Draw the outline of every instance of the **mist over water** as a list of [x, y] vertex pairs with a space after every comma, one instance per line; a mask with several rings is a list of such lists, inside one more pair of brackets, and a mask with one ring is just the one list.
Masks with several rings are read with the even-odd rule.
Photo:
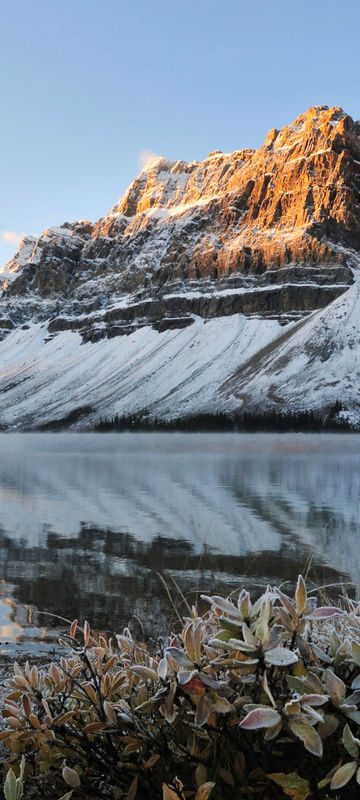
[[143, 619], [150, 632], [168, 630], [173, 612], [158, 573], [163, 576], [180, 603], [173, 578], [192, 603], [200, 592], [230, 591], [243, 584], [290, 581], [288, 588], [312, 556], [311, 577], [316, 584], [350, 581], [356, 593], [359, 587], [360, 485], [360, 437], [356, 435], [188, 434], [138, 434], [0, 434], [0, 546], [1, 550], [0, 651], [40, 652], [53, 646], [59, 631], [67, 627], [48, 613], [82, 620], [86, 618], [98, 629], [119, 631], [134, 614]]

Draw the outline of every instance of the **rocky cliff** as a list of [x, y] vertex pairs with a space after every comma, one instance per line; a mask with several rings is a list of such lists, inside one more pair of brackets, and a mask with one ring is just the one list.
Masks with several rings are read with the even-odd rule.
[[[290, 407], [293, 402], [289, 392], [266, 391], [273, 381], [265, 370], [261, 347], [283, 347], [298, 326], [308, 325], [310, 339], [314, 315], [325, 309], [324, 316], [341, 295], [355, 297], [360, 249], [360, 126], [340, 109], [316, 106], [281, 130], [271, 129], [262, 148], [225, 154], [215, 150], [203, 162], [172, 162], [159, 158], [149, 163], [107, 215], [95, 223], [81, 221], [46, 230], [39, 239], [26, 237], [13, 259], [1, 269], [0, 329], [3, 367], [0, 373], [0, 418], [5, 424], [32, 425], [36, 413], [44, 421], [81, 406], [92, 410], [84, 417], [91, 421], [99, 415], [149, 407], [158, 413], [179, 413], [200, 408], [231, 408], [255, 402]], [[91, 371], [101, 358], [109, 359], [108, 372], [102, 367], [95, 388]], [[53, 380], [60, 380], [56, 400], [47, 364], [51, 348]], [[244, 375], [255, 382], [252, 393], [239, 388]], [[331, 399], [318, 392], [311, 405], [321, 407]], [[281, 376], [281, 359], [275, 360], [274, 373]], [[85, 377], [80, 366], [88, 361], [89, 374]], [[260, 396], [256, 388], [260, 369], [262, 377]], [[130, 381], [127, 360], [133, 361]]]

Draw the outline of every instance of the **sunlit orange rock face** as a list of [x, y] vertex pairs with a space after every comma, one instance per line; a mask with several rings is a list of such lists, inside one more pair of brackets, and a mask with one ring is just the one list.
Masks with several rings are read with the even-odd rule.
[[360, 126], [340, 109], [316, 106], [297, 118], [293, 124], [280, 130], [271, 129], [262, 148], [225, 154], [215, 150], [202, 162], [187, 163], [156, 159], [145, 168], [108, 215], [95, 224], [85, 221], [48, 229], [38, 240], [26, 239], [20, 251], [2, 271], [3, 287], [8, 298], [28, 292], [34, 297], [75, 298], [81, 302], [101, 292], [103, 300], [122, 293], [145, 292], [195, 281], [226, 282], [236, 275], [257, 282], [263, 276], [287, 266], [288, 278], [294, 266], [324, 268], [339, 265], [350, 266], [351, 252], [360, 251]]
[[[333, 245], [339, 243], [358, 249], [360, 245], [360, 216], [357, 204], [360, 200], [359, 131], [351, 118], [338, 108], [314, 107], [296, 119], [293, 124], [279, 131], [271, 129], [261, 149], [237, 151], [229, 155], [216, 152], [202, 162], [170, 164], [164, 160], [158, 160], [139, 176], [112, 211], [132, 218], [125, 231], [127, 236], [135, 235], [141, 230], [147, 231], [153, 226], [157, 209], [170, 212], [161, 219], [162, 227], [166, 221], [171, 228], [175, 219], [182, 220], [186, 233], [186, 221], [196, 213], [196, 224], [199, 230], [191, 250], [182, 258], [181, 230], [175, 241], [170, 241], [162, 262], [171, 261], [172, 274], [182, 276], [215, 276], [236, 271], [255, 273], [294, 262], [307, 264], [342, 263], [345, 256]], [[116, 218], [108, 217], [95, 228], [94, 235], [115, 235]]]

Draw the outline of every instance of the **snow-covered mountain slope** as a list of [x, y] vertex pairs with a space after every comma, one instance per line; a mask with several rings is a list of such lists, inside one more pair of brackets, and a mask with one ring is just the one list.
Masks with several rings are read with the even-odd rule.
[[358, 267], [360, 260], [360, 126], [340, 109], [320, 106], [310, 109], [282, 131], [271, 130], [262, 148], [226, 154], [215, 151], [202, 162], [185, 163], [156, 159], [144, 169], [107, 216], [95, 223], [83, 221], [48, 229], [40, 238], [26, 237], [14, 258], [0, 270], [0, 423], [6, 427], [34, 427], [61, 419], [75, 427], [88, 427], [100, 417], [148, 408], [153, 413], [172, 416], [200, 410], [233, 410], [241, 408], [325, 409], [341, 398], [352, 420], [360, 420], [359, 378], [360, 332]]

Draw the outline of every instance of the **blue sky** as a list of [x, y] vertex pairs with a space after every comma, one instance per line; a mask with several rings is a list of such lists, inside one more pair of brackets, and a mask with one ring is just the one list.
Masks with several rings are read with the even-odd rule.
[[70, 220], [103, 216], [137, 174], [144, 152], [188, 160], [201, 159], [216, 148], [226, 151], [261, 145], [269, 128], [283, 126], [314, 104], [340, 105], [354, 117], [360, 118], [359, 42], [360, 10], [359, 0], [251, 0], [182, 0], [176, 4], [168, 0], [14, 0], [0, 0], [0, 79], [2, 103], [0, 193], [0, 264], [15, 252], [17, 236], [24, 232], [39, 235], [46, 227]]

